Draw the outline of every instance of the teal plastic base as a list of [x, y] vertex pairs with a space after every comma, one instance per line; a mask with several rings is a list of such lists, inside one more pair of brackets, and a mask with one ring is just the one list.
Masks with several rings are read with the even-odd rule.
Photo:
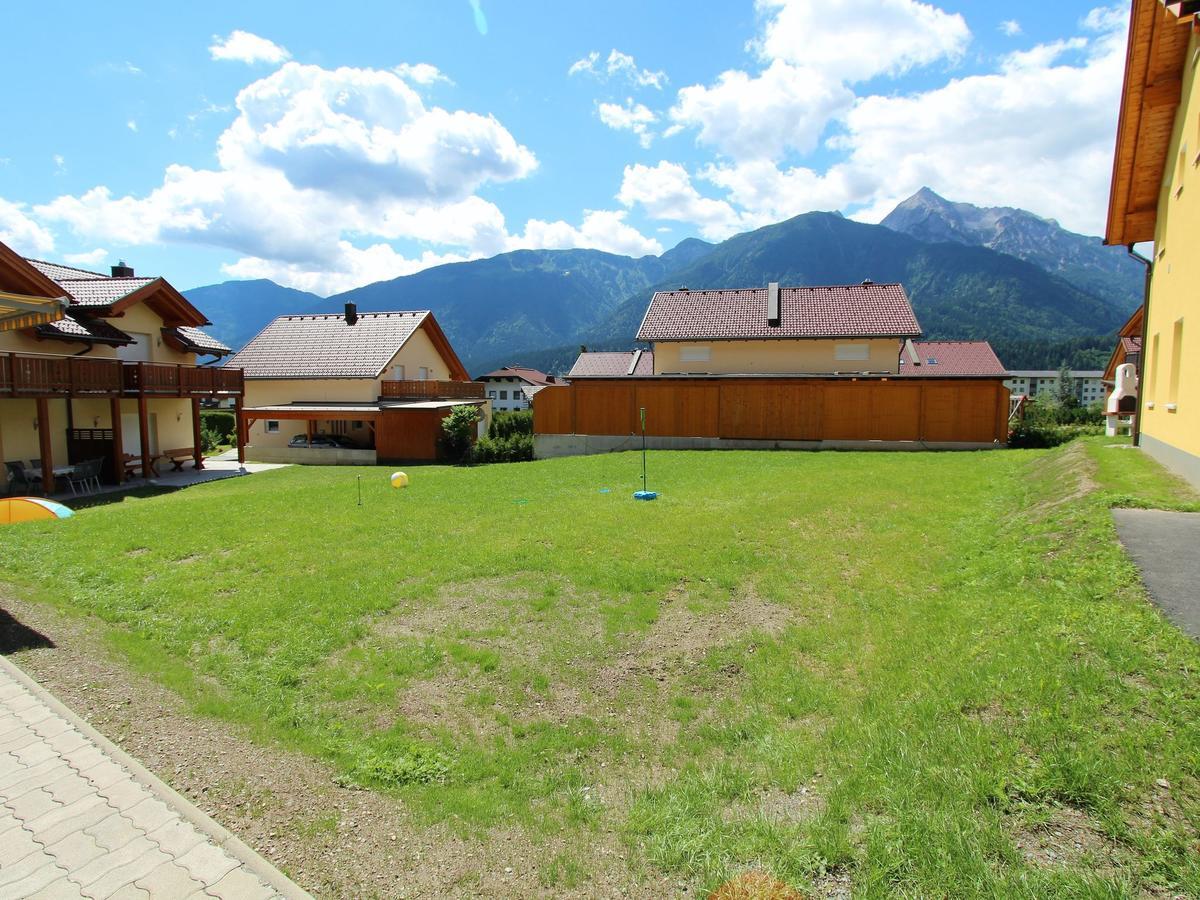
[[656, 500], [658, 496], [658, 493], [654, 491], [646, 491], [638, 491], [634, 493], [634, 499], [649, 501]]

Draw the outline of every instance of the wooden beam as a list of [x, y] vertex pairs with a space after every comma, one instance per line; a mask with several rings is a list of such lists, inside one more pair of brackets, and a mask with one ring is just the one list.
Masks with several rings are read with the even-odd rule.
[[241, 395], [235, 396], [235, 411], [237, 446], [237, 452], [239, 465], [245, 464], [245, 446], [248, 428], [243, 412]]
[[1144, 87], [1142, 98], [1142, 105], [1147, 108], [1154, 108], [1169, 105], [1173, 106], [1178, 104], [1181, 98], [1182, 90], [1182, 80], [1177, 77], [1166, 77]]
[[53, 472], [52, 443], [52, 436], [48, 405], [48, 399], [39, 397], [36, 401], [37, 418], [39, 435], [43, 489], [44, 493], [48, 495], [54, 493], [55, 485], [55, 480]]
[[118, 485], [123, 483], [125, 479], [125, 467], [121, 418], [121, 401], [119, 397], [110, 397], [110, 419], [113, 436], [114, 465], [116, 481]]
[[139, 434], [141, 446], [142, 474], [143, 479], [148, 481], [152, 473], [152, 457], [149, 442], [149, 431], [147, 401], [145, 394], [141, 392], [138, 397]]
[[198, 397], [192, 397], [191, 402], [192, 430], [193, 430], [194, 469], [198, 471], [203, 468], [203, 457], [201, 437], [201, 430], [200, 401]]

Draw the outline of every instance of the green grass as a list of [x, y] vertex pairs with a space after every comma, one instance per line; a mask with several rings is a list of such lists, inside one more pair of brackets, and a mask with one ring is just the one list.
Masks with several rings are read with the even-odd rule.
[[[712, 887], [739, 871], [757, 867], [803, 888], [837, 869], [865, 896], [1132, 896], [1157, 886], [1200, 895], [1200, 735], [1199, 650], [1147, 604], [1134, 570], [1115, 541], [1110, 504], [1196, 508], [1196, 498], [1141, 454], [1091, 439], [1053, 450], [941, 454], [653, 452], [649, 469], [658, 502], [634, 503], [641, 462], [635, 453], [467, 469], [415, 468], [408, 490], [391, 490], [385, 470], [293, 468], [80, 511], [73, 519], [5, 530], [4, 577], [24, 594], [103, 621], [116, 651], [184, 696], [198, 709], [329, 760], [345, 782], [398, 793], [421, 822], [446, 823], [468, 835], [515, 827], [536, 843], [565, 836], [571, 853], [545, 853], [537, 874], [543, 886], [585, 885], [597, 857], [585, 848], [616, 839], [638, 865]], [[1084, 851], [1051, 864], [1032, 862], [1020, 848], [1061, 828], [1064, 815], [1086, 823]], [[1086, 470], [1099, 489], [1082, 491], [1076, 474]]]

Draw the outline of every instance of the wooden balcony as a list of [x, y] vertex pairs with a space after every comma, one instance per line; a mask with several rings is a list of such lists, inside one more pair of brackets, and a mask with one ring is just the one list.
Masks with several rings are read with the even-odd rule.
[[113, 359], [6, 353], [0, 355], [0, 397], [135, 396], [140, 395], [170, 397], [216, 396], [240, 396], [245, 392], [242, 369], [215, 368], [151, 363], [128, 363]]
[[382, 399], [426, 400], [463, 399], [484, 399], [484, 386], [483, 382], [461, 381], [409, 380], [384, 380], [381, 384]]

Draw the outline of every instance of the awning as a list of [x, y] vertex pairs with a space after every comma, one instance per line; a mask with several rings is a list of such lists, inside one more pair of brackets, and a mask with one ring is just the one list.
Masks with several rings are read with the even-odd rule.
[[54, 322], [62, 319], [69, 302], [66, 297], [52, 298], [44, 298], [28, 296], [0, 291], [0, 331], [16, 330]]

